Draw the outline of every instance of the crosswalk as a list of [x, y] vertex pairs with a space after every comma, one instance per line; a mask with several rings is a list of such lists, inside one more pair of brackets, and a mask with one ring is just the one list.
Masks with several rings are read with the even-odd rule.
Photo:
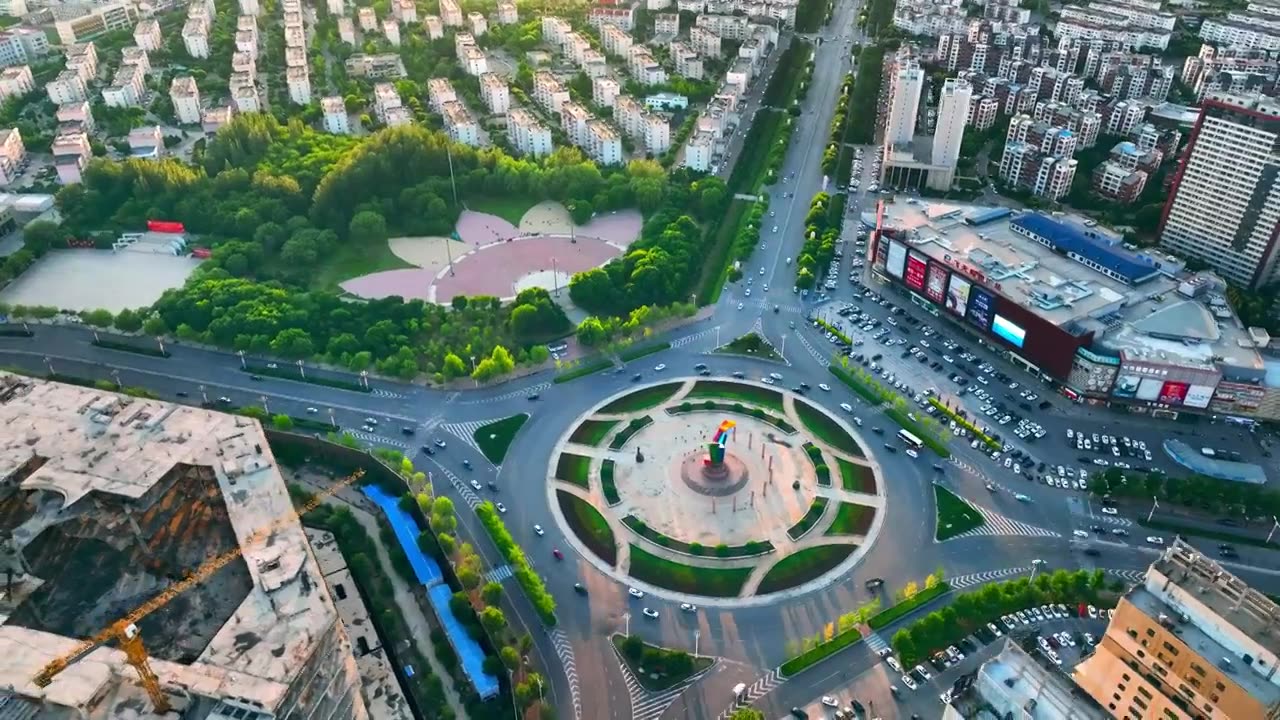
[[447, 423], [440, 426], [443, 430], [455, 436], [462, 442], [479, 451], [479, 448], [474, 438], [475, 433], [480, 427], [492, 421], [471, 421], [459, 423]]
[[864, 636], [864, 640], [869, 648], [874, 652], [878, 654], [883, 650], [890, 647], [888, 643], [874, 630], [869, 629], [867, 634]]
[[695, 333], [672, 340], [670, 345], [674, 348], [683, 347], [714, 334], [719, 329], [719, 325]]
[[552, 643], [565, 671], [571, 694], [575, 720], [581, 720], [581, 706], [579, 684], [579, 680], [576, 670], [573, 647], [564, 631], [556, 627], [549, 633]]
[[374, 444], [392, 447], [400, 449], [406, 449], [409, 447], [407, 443], [395, 438], [391, 438], [366, 432], [361, 430], [355, 430], [347, 428], [342, 428], [340, 432], [351, 436], [367, 444]]
[[486, 582], [500, 582], [513, 576], [513, 568], [508, 564], [504, 564], [493, 568], [484, 574], [484, 578]]
[[968, 574], [951, 578], [947, 578], [946, 582], [952, 589], [957, 590], [1006, 579], [1017, 576], [1030, 573], [1032, 569], [1028, 566], [1001, 569]]
[[657, 720], [691, 684], [697, 681], [698, 676], [688, 679], [665, 691], [655, 692], [643, 688], [626, 663], [619, 656], [619, 665], [627, 687], [631, 706], [631, 720]]
[[442, 474], [450, 483], [461, 496], [469, 508], [473, 509], [479, 505], [481, 501], [472, 488], [454, 473], [443, 465], [432, 456], [429, 461], [436, 466], [436, 470], [432, 474]]
[[816, 348], [805, 338], [803, 334], [795, 333], [794, 336], [804, 348], [814, 359], [818, 364], [824, 368], [829, 367], [830, 361], [828, 355], [820, 351]]
[[1139, 570], [1129, 570], [1107, 569], [1106, 572], [1110, 574], [1132, 583], [1139, 583], [1144, 581], [1146, 575], [1145, 571]]
[[[751, 310], [755, 310], [771, 312], [774, 304], [764, 298], [754, 299], [750, 299], [743, 298], [740, 300], [744, 306], [744, 311]], [[797, 305], [777, 303], [779, 310], [779, 314], [803, 314], [803, 308]]]
[[1059, 533], [1009, 518], [988, 509], [969, 503], [983, 517], [985, 522], [979, 527], [951, 538], [951, 540], [974, 537], [991, 536], [1051, 537], [1061, 537]]
[[403, 394], [377, 388], [372, 389], [370, 394], [374, 397], [390, 399], [403, 399], [408, 396]]
[[773, 669], [753, 682], [733, 704], [717, 716], [717, 720], [726, 720], [735, 710], [750, 705], [780, 686], [784, 681], [778, 669]]

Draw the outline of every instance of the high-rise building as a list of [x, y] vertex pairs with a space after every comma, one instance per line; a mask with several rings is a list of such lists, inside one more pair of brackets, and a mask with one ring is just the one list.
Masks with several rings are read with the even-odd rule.
[[1171, 186], [1160, 226], [1160, 244], [1182, 255], [1205, 262], [1232, 283], [1253, 289], [1280, 280], [1280, 128], [1280, 100], [1256, 96], [1249, 98], [1209, 92], [1206, 97]]
[[1280, 636], [1280, 606], [1183, 541], [1177, 539], [1148, 570], [1144, 583], [1135, 587], [1120, 599], [1106, 632], [1094, 652], [1074, 669], [1076, 684], [1117, 718], [1183, 718], [1280, 719]]
[[192, 125], [200, 123], [201, 117], [200, 97], [196, 81], [192, 76], [176, 76], [171, 83], [170, 96], [178, 124]]
[[[965, 79], [947, 79], [943, 85], [933, 140], [932, 159], [933, 164], [948, 167], [954, 169], [957, 165], [973, 92], [972, 85]], [[948, 189], [954, 179], [954, 172], [949, 178], [936, 177], [936, 182], [942, 184], [942, 188]], [[930, 176], [930, 186], [935, 185], [935, 178]]]
[[326, 132], [333, 134], [350, 134], [350, 122], [343, 98], [339, 96], [328, 96], [321, 99], [321, 108], [323, 116], [323, 125]]
[[887, 149], [893, 145], [910, 143], [913, 137], [925, 75], [918, 62], [914, 57], [907, 57], [899, 55], [891, 80], [888, 121], [885, 130], [885, 139], [884, 144]]

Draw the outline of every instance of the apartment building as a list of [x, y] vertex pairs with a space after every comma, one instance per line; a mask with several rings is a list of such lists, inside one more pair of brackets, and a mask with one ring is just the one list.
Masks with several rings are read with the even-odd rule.
[[127, 137], [131, 158], [158, 159], [164, 156], [165, 152], [164, 138], [160, 128], [156, 126], [133, 128]]
[[374, 87], [374, 105], [375, 117], [383, 123], [387, 123], [388, 112], [395, 108], [402, 107], [401, 98], [392, 83], [377, 83]]
[[1175, 15], [1151, 9], [1149, 5], [1137, 4], [1115, 0], [1095, 0], [1085, 5], [1069, 5], [1063, 8], [1061, 16], [1063, 20], [1130, 26], [1167, 34], [1174, 30], [1176, 19]]
[[330, 16], [342, 16], [346, 14], [345, 0], [326, 0], [326, 7]]
[[606, 77], [598, 77], [592, 79], [592, 98], [594, 103], [600, 107], [607, 107], [612, 108], [620, 92], [620, 85], [616, 80]]
[[82, 129], [73, 129], [65, 131], [60, 130], [54, 138], [51, 148], [55, 168], [61, 185], [66, 185], [78, 183], [82, 180], [82, 172], [92, 155], [92, 151], [87, 133]]
[[1139, 166], [1142, 161], [1142, 155], [1134, 142], [1122, 141], [1113, 147], [1108, 159], [1096, 167], [1091, 178], [1091, 187], [1097, 195], [1122, 204], [1130, 204], [1136, 201], [1144, 190], [1149, 177], [1149, 172]]
[[428, 79], [427, 85], [429, 105], [434, 112], [442, 113], [445, 104], [458, 101], [457, 95], [451, 83], [447, 78], [440, 77]]
[[467, 15], [469, 28], [474, 37], [479, 37], [487, 33], [488, 27], [488, 22], [484, 15], [478, 12], [472, 12]]
[[1227, 49], [1219, 50], [1208, 44], [1203, 44], [1197, 56], [1185, 58], [1180, 79], [1195, 95], [1198, 102], [1209, 90], [1234, 95], [1245, 95], [1255, 93], [1272, 96], [1276, 95], [1277, 79], [1280, 75], [1280, 61], [1271, 53], [1256, 49]]
[[677, 41], [670, 44], [669, 49], [669, 54], [675, 68], [676, 74], [687, 78], [700, 80], [704, 78], [704, 70], [702, 60], [698, 53], [689, 46]]
[[654, 17], [654, 29], [655, 35], [662, 36], [678, 36], [680, 32], [680, 17], [678, 13], [657, 13]]
[[487, 57], [483, 50], [476, 46], [472, 45], [464, 48], [462, 54], [461, 63], [464, 70], [467, 74], [477, 77], [489, 72]]
[[558, 46], [562, 46], [569, 34], [573, 32], [572, 28], [568, 22], [561, 18], [553, 16], [543, 16], [541, 23], [541, 28], [543, 39], [549, 43]]
[[320, 103], [322, 115], [322, 125], [326, 133], [346, 135], [351, 134], [350, 120], [346, 108], [344, 99], [340, 96], [327, 96], [320, 99]]
[[1100, 127], [1102, 132], [1113, 135], [1127, 135], [1131, 132], [1142, 122], [1146, 115], [1146, 107], [1142, 103], [1132, 100], [1113, 100], [1103, 105], [1098, 111], [1100, 118]]
[[1033, 146], [1023, 143], [1014, 142], [1006, 144], [1000, 166], [1000, 177], [1010, 184], [1028, 191], [1035, 195], [1054, 201], [1059, 200], [1069, 192], [1078, 166], [1077, 159], [1043, 154]]
[[439, 16], [429, 15], [423, 19], [423, 26], [427, 34], [428, 40], [436, 40], [444, 37], [444, 26], [442, 20]]
[[478, 124], [464, 105], [458, 101], [444, 104], [442, 111], [445, 130], [449, 137], [456, 142], [472, 147], [480, 147], [480, 140]]
[[86, 7], [87, 12], [72, 19], [55, 21], [55, 29], [62, 44], [67, 45], [78, 43], [106, 33], [132, 28], [138, 17], [137, 7], [130, 3], [111, 3], [103, 5]]
[[239, 0], [240, 15], [256, 16], [260, 14], [261, 10], [258, 0]]
[[87, 89], [84, 79], [75, 70], [63, 70], [59, 75], [47, 83], [45, 88], [50, 101], [58, 105], [66, 103], [83, 101], [87, 99]]
[[255, 85], [251, 84], [241, 84], [231, 90], [231, 99], [236, 113], [240, 113], [261, 112], [261, 107], [260, 97]]
[[739, 41], [747, 39], [750, 34], [750, 21], [747, 17], [735, 15], [717, 14], [700, 14], [695, 19], [695, 27], [700, 27], [712, 32], [724, 39]]
[[130, 65], [139, 68], [144, 75], [151, 73], [151, 66], [148, 53], [142, 48], [135, 46], [129, 46], [121, 49], [121, 66]]
[[1150, 567], [1143, 582], [1121, 597], [1106, 631], [1093, 653], [1076, 667], [1072, 676], [1077, 685], [1115, 718], [1274, 718], [1280, 716], [1280, 681], [1275, 673], [1280, 657], [1280, 643], [1275, 632], [1280, 606], [1181, 539], [1176, 539]]
[[440, 0], [439, 5], [439, 13], [443, 26], [448, 27], [462, 27], [464, 23], [463, 14], [456, 0]]
[[492, 115], [505, 115], [510, 108], [510, 88], [504, 79], [496, 73], [487, 73], [480, 76], [481, 99]]
[[499, 25], [508, 25], [517, 24], [519, 20], [518, 8], [514, 2], [504, 2], [498, 2], [496, 10], [496, 19]]
[[190, 76], [176, 76], [171, 83], [170, 92], [170, 98], [174, 108], [176, 121], [180, 125], [194, 125], [200, 123], [201, 117], [200, 97], [198, 87], [194, 78]]
[[60, 105], [55, 112], [55, 118], [58, 123], [58, 131], [82, 130], [87, 133], [92, 133], [95, 128], [95, 123], [89, 103], [86, 100]]
[[138, 106], [145, 88], [145, 74], [138, 65], [122, 65], [114, 75], [111, 84], [102, 90], [102, 96], [104, 104], [109, 107], [131, 107]]
[[0, 103], [12, 97], [23, 97], [35, 89], [33, 76], [28, 65], [13, 67], [8, 67], [0, 72]]
[[962, 677], [944, 694], [950, 698], [945, 704], [940, 720], [962, 720], [981, 718], [1016, 718], [1020, 720], [1106, 720], [1109, 716], [1093, 702], [1080, 697], [1078, 689], [1056, 666], [1025, 651], [1013, 638], [1004, 638], [1000, 652], [985, 662], [974, 672]]
[[553, 74], [547, 71], [537, 71], [534, 78], [534, 100], [549, 113], [559, 113], [563, 103], [569, 101], [570, 96], [567, 90]]
[[700, 54], [706, 57], [719, 58], [722, 54], [722, 40], [720, 36], [710, 29], [696, 25], [690, 29], [690, 45]]
[[1210, 93], [1205, 98], [1170, 189], [1160, 229], [1161, 245], [1187, 258], [1203, 261], [1232, 283], [1249, 288], [1262, 287], [1280, 279], [1277, 241], [1280, 237], [1280, 121], [1280, 101], [1263, 97], [1242, 97]]
[[646, 108], [633, 97], [629, 95], [619, 95], [615, 100], [613, 118], [618, 127], [628, 136], [633, 138], [641, 136], [643, 132], [642, 123]]
[[356, 14], [356, 22], [363, 33], [371, 33], [377, 30], [379, 26], [376, 11], [371, 7], [358, 7]]
[[65, 51], [66, 63], [65, 68], [76, 72], [87, 85], [97, 78], [98, 68], [98, 54], [94, 43], [89, 42], [68, 47]]
[[399, 23], [407, 25], [419, 22], [416, 7], [414, 0], [395, 0], [391, 6], [393, 15]]
[[994, 126], [996, 120], [999, 115], [1000, 103], [995, 97], [990, 95], [981, 94], [972, 96], [967, 123], [977, 131], [986, 130]]
[[630, 73], [636, 81], [643, 85], [653, 85], [665, 83], [667, 79], [666, 72], [646, 47], [642, 46], [634, 46], [628, 57], [628, 68]]
[[311, 86], [308, 67], [304, 65], [286, 68], [286, 82], [290, 99], [294, 103], [300, 105], [308, 105], [311, 101]]
[[665, 116], [651, 112], [645, 112], [642, 121], [642, 140], [647, 151], [655, 156], [661, 155], [669, 150], [671, 146], [671, 133], [669, 121]]
[[592, 27], [600, 31], [605, 24], [612, 24], [629, 33], [635, 29], [635, 21], [636, 11], [634, 6], [612, 6], [594, 5], [588, 11], [587, 22]]
[[588, 145], [587, 132], [588, 123], [595, 118], [588, 109], [576, 102], [570, 101], [562, 105], [560, 114], [561, 120], [561, 128], [572, 145], [585, 149]]
[[683, 166], [695, 171], [702, 172], [708, 171], [711, 165], [715, 146], [715, 137], [713, 133], [702, 131], [694, 132], [684, 147]]
[[509, 112], [507, 118], [507, 130], [508, 138], [513, 148], [520, 154], [536, 157], [548, 156], [554, 149], [550, 128], [545, 127], [530, 111], [520, 108], [512, 108]]
[[957, 166], [973, 95], [973, 89], [970, 83], [964, 79], [953, 78], [945, 80], [941, 91], [932, 144], [931, 164], [944, 168], [949, 168], [950, 172], [943, 170], [931, 172], [928, 182], [932, 186], [949, 189], [954, 181], [955, 170]]
[[355, 23], [350, 17], [337, 17], [337, 25], [339, 37], [342, 41], [354, 47], [357, 42]]
[[406, 76], [406, 72], [400, 55], [392, 53], [375, 55], [353, 54], [345, 61], [345, 69], [348, 77], [363, 77], [373, 79], [380, 79], [387, 78], [398, 79]]
[[1038, 100], [1073, 104], [1077, 101], [1084, 89], [1084, 79], [1069, 73], [1060, 72], [1046, 67], [1036, 67], [1031, 69], [1027, 84], [1028, 91]]
[[1027, 115], [1020, 115], [1011, 119], [1006, 138], [1006, 144], [1026, 144], [1045, 154], [1057, 157], [1072, 157], [1078, 147], [1076, 135], [1067, 128], [1053, 125], [1044, 121], [1039, 121]]
[[581, 66], [583, 62], [585, 53], [592, 49], [592, 44], [585, 36], [577, 32], [571, 32], [566, 36], [561, 48], [563, 53], [569, 61], [576, 65]]
[[401, 43], [400, 24], [395, 18], [385, 18], [382, 22], [382, 27], [383, 35], [393, 47], [400, 47]]
[[601, 31], [601, 45], [607, 53], [620, 57], [628, 57], [634, 43], [634, 39], [630, 34], [611, 24], [606, 24]]
[[1083, 111], [1064, 103], [1042, 102], [1035, 103], [1031, 114], [1035, 121], [1063, 128], [1074, 134], [1076, 148], [1089, 148], [1095, 145], [1102, 126], [1102, 117], [1098, 112]]
[[916, 58], [901, 52], [894, 60], [890, 78], [889, 107], [885, 129], [884, 140], [886, 151], [892, 146], [909, 144], [913, 140], [925, 75]]
[[193, 58], [204, 59], [208, 58], [210, 51], [208, 39], [208, 26], [205, 20], [193, 17], [187, 19], [183, 27], [182, 34], [185, 49], [188, 55]]
[[617, 131], [607, 123], [598, 119], [594, 119], [588, 122], [586, 152], [595, 162], [601, 165], [612, 165], [621, 163], [623, 159], [621, 139]]
[[26, 158], [26, 151], [19, 130], [14, 128], [4, 130], [0, 130], [0, 186], [7, 186], [17, 180], [25, 166]]
[[160, 49], [163, 45], [159, 22], [152, 18], [147, 18], [139, 21], [134, 30], [133, 36], [137, 46], [147, 51], [155, 51]]
[[1258, 14], [1233, 12], [1224, 17], [1206, 17], [1200, 27], [1200, 38], [1224, 48], [1239, 49], [1256, 49], [1268, 51], [1280, 51], [1280, 28], [1276, 28], [1273, 24], [1264, 20], [1264, 16]]
[[49, 41], [43, 32], [28, 28], [15, 27], [7, 30], [0, 30], [0, 67], [29, 64], [48, 54], [49, 50]]
[[962, 32], [968, 23], [969, 18], [959, 2], [920, 0], [904, 0], [895, 4], [892, 21], [895, 27], [909, 34], [923, 36], [937, 36], [947, 33]]

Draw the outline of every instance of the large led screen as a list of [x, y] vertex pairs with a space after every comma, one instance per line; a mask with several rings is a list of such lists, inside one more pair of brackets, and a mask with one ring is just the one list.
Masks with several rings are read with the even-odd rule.
[[991, 293], [980, 286], [974, 286], [971, 290], [967, 318], [969, 322], [985, 332], [991, 327], [995, 303], [995, 298]]
[[1025, 330], [1011, 321], [1001, 315], [995, 314], [992, 326], [993, 334], [1018, 348], [1022, 348], [1025, 341], [1026, 334]]
[[1117, 397], [1131, 398], [1135, 396], [1142, 378], [1136, 375], [1129, 374], [1119, 376], [1112, 390], [1112, 394]]
[[964, 317], [968, 306], [971, 283], [960, 275], [952, 273], [946, 300], [946, 308], [957, 316]]
[[936, 303], [942, 303], [946, 294], [946, 285], [948, 272], [944, 267], [936, 264], [931, 264], [928, 271], [925, 293], [928, 299]]
[[1203, 385], [1191, 385], [1182, 403], [1188, 407], [1203, 409], [1207, 407], [1214, 394], [1214, 387]]
[[1146, 401], [1155, 401], [1159, 397], [1165, 383], [1161, 379], [1149, 378], [1143, 378], [1138, 387], [1136, 399]]
[[927, 268], [927, 261], [923, 256], [914, 252], [910, 252], [907, 258], [904, 281], [908, 287], [914, 290], [918, 291], [923, 290]]
[[887, 263], [887, 272], [892, 276], [902, 280], [904, 273], [904, 269], [907, 252], [906, 247], [898, 242], [891, 241], [889, 247]]
[[1182, 405], [1187, 397], [1189, 387], [1189, 383], [1175, 382], [1165, 382], [1158, 397], [1160, 403], [1171, 405]]

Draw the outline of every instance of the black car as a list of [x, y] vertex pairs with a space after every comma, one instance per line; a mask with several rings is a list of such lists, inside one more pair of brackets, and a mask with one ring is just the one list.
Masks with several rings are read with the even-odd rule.
[[880, 435], [884, 435], [884, 431], [882, 428], [878, 427], [873, 427], [872, 429], [873, 433]]
[[804, 390], [808, 390], [812, 388], [811, 387], [808, 383], [804, 382], [800, 382], [798, 386]]
[[807, 720], [809, 716], [806, 712], [796, 706], [791, 709], [791, 715], [799, 720]]
[[876, 362], [882, 359], [882, 354], [877, 353], [871, 357], [872, 362]]
[[410, 435], [414, 435], [416, 431], [414, 427], [408, 426], [403, 426], [401, 429], [402, 434], [406, 435], [406, 436]]
[[731, 374], [735, 378], [741, 379], [745, 378], [745, 374], [740, 371], [736, 371]]
[[420, 447], [424, 454], [431, 456], [435, 454], [434, 448], [429, 445], [424, 445]]
[[175, 393], [177, 397], [181, 397], [183, 398], [188, 397], [188, 393], [185, 391], [179, 391]]
[[704, 363], [699, 363], [694, 366], [695, 371], [696, 370], [702, 370], [707, 368], [707, 365]]
[[798, 394], [804, 395], [805, 391], [802, 387], [798, 386], [796, 386], [791, 388], [792, 391]]
[[883, 445], [885, 449], [892, 453], [897, 453], [897, 448], [889, 443], [884, 443]]
[[586, 596], [588, 593], [587, 589], [583, 585], [579, 583], [574, 583], [574, 589], [578, 594]]
[[642, 376], [642, 375], [638, 373], [632, 376], [631, 381], [633, 382], [637, 382], [641, 380]]
[[263, 378], [259, 375], [251, 375], [250, 378], [253, 381], [261, 381], [262, 379]]
[[704, 368], [698, 371], [698, 375], [701, 376], [706, 377], [711, 375], [711, 370]]

